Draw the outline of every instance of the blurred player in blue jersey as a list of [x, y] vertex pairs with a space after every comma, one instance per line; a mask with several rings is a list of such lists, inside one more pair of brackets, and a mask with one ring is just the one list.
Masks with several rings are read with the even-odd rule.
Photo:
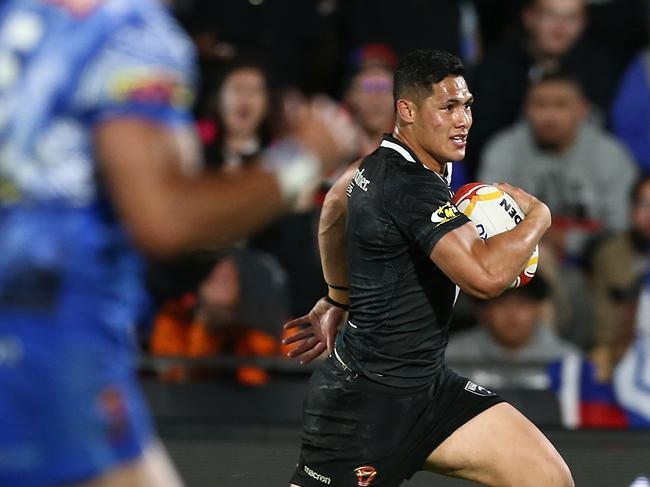
[[283, 212], [349, 149], [350, 135], [338, 109], [325, 101], [292, 104], [293, 137], [281, 140], [265, 156], [261, 165], [227, 177], [201, 174], [189, 111], [193, 93], [193, 48], [164, 7], [155, 0], [8, 0], [0, 3], [0, 486], [21, 487], [53, 485], [172, 486], [181, 484], [155, 437], [134, 373], [133, 326], [143, 294], [139, 250], [163, 256], [206, 243], [228, 242], [248, 234]]

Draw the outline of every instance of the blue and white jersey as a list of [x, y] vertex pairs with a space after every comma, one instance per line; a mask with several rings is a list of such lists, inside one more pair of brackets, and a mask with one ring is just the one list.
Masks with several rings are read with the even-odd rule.
[[172, 130], [189, 128], [194, 79], [194, 52], [191, 44], [158, 0], [0, 0], [0, 485], [24, 487], [78, 483], [139, 456], [152, 439], [151, 424], [133, 372], [133, 326], [144, 296], [140, 257], [113, 212], [101, 178], [100, 164], [94, 150], [93, 133], [101, 122], [121, 117], [139, 118]]
[[66, 306], [81, 307], [82, 326], [124, 327], [132, 322], [141, 291], [138, 275], [139, 261], [112, 210], [102, 187], [99, 166], [93, 147], [93, 131], [99, 122], [116, 117], [139, 117], [174, 128], [189, 124], [194, 72], [194, 48], [158, 0], [8, 0], [0, 8], [0, 329], [12, 315], [21, 320], [27, 315], [57, 319], [67, 313]]

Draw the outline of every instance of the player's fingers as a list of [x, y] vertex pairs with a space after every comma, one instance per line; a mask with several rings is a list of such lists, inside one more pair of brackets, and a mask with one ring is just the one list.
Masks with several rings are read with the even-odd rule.
[[314, 337], [310, 337], [300, 342], [298, 346], [292, 350], [286, 355], [291, 358], [295, 358], [310, 350], [320, 342]]
[[310, 322], [310, 318], [308, 314], [303, 316], [295, 319], [288, 322], [284, 324], [284, 329], [286, 330], [297, 327], [301, 326]]
[[300, 364], [304, 365], [312, 361], [320, 356], [326, 348], [326, 346], [323, 342], [319, 342], [316, 346], [304, 354], [300, 359]]
[[516, 186], [510, 184], [506, 182], [500, 182], [493, 185], [504, 191], [512, 196], [532, 196], [522, 189]]
[[501, 182], [493, 183], [494, 186], [504, 191], [509, 193], [510, 192], [516, 188], [508, 183], [503, 181]]
[[285, 346], [296, 342], [304, 340], [310, 337], [314, 336], [314, 334], [310, 327], [309, 329], [302, 330], [290, 336], [283, 339], [282, 342]]

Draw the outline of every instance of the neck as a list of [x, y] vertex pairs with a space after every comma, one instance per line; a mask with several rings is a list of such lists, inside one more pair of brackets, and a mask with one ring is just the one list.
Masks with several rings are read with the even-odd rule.
[[396, 124], [392, 135], [408, 147], [416, 156], [421, 163], [430, 170], [438, 173], [444, 175], [446, 167], [446, 162], [442, 163], [438, 161], [425, 150], [415, 139], [411, 131], [406, 128], [401, 128]]

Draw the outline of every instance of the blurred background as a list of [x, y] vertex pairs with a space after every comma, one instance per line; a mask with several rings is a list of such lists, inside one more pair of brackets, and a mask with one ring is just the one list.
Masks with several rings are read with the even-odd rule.
[[[461, 296], [456, 310], [447, 357], [453, 369], [502, 394], [544, 430], [564, 455], [579, 486], [643, 486], [650, 473], [650, 369], [644, 350], [650, 331], [650, 314], [640, 303], [649, 262], [650, 216], [650, 0], [226, 0], [216, 1], [176, 0], [172, 9], [196, 44], [201, 79], [194, 111], [207, 166], [232, 173], [252, 164], [278, 133], [278, 97], [286, 92], [323, 93], [343, 103], [361, 129], [361, 157], [373, 151], [393, 123], [392, 73], [401, 55], [416, 47], [446, 49], [464, 59], [468, 83], [476, 99], [467, 160], [455, 165], [453, 187], [475, 180], [506, 181], [524, 188], [549, 204], [555, 220], [542, 245], [538, 274], [529, 286], [511, 291], [488, 303]], [[325, 292], [317, 245], [317, 222], [324, 195], [340, 173], [334, 173], [313, 200], [258, 234], [227, 249], [201, 249], [174, 260], [149, 262], [149, 285], [153, 298], [141, 327], [141, 377], [163, 439], [189, 486], [285, 486], [295, 465], [299, 449], [301, 402], [312, 367], [290, 362], [281, 343], [284, 321], [305, 314]], [[470, 485], [463, 482], [417, 475], [408, 485]]]

